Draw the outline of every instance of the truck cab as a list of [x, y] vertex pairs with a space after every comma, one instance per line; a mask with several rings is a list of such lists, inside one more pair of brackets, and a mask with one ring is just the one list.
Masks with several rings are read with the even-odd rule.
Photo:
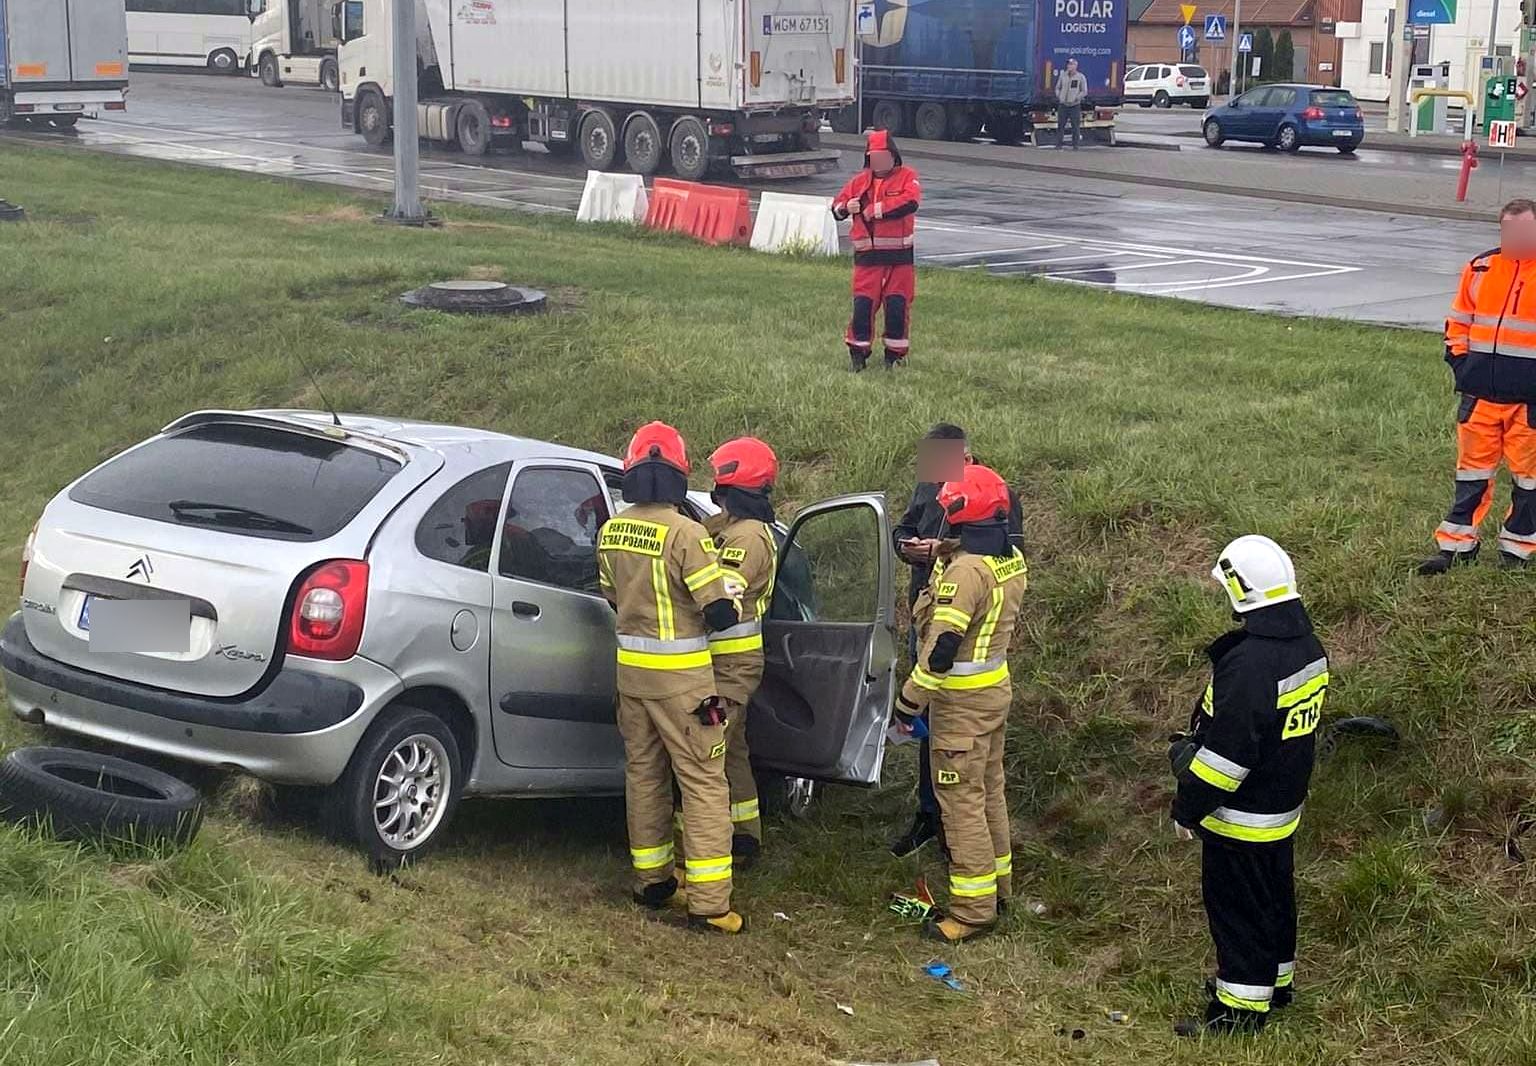
[[268, 87], [281, 87], [289, 84], [317, 86], [330, 92], [339, 88], [337, 49], [344, 0], [249, 0], [253, 24], [253, 43], [248, 69]]

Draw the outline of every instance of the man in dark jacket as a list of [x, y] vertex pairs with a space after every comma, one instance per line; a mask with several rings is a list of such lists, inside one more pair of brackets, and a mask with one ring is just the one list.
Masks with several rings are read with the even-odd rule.
[[[896, 553], [911, 569], [909, 609], [928, 584], [948, 533], [944, 512], [936, 501], [940, 485], [956, 472], [939, 470], [946, 461], [972, 462], [964, 429], [951, 423], [938, 423], [929, 430], [920, 444], [919, 475], [909, 506], [892, 534]], [[891, 844], [891, 852], [899, 858], [912, 854], [940, 835], [941, 817], [931, 775], [929, 740], [923, 731], [919, 761], [919, 808], [910, 829]], [[1009, 488], [1008, 534], [1011, 546], [1022, 550], [1021, 507], [1016, 493]], [[917, 655], [917, 631], [915, 625], [909, 629], [909, 654], [915, 662]], [[948, 461], [942, 455], [947, 448], [956, 452]]]
[[1172, 817], [1179, 826], [1198, 835], [1202, 843], [1202, 893], [1218, 961], [1217, 977], [1207, 985], [1209, 1000], [1204, 1018], [1180, 1021], [1174, 1028], [1180, 1036], [1260, 1030], [1274, 1007], [1287, 1007], [1293, 999], [1297, 919], [1294, 886], [1293, 835], [1299, 825], [1313, 767], [1315, 735], [1329, 684], [1328, 661], [1298, 594], [1294, 568], [1287, 554], [1270, 538], [1250, 535], [1235, 540], [1222, 551], [1212, 575], [1223, 586], [1242, 625], [1210, 645], [1213, 677], [1193, 714], [1192, 733], [1174, 737], [1169, 756], [1178, 782]]

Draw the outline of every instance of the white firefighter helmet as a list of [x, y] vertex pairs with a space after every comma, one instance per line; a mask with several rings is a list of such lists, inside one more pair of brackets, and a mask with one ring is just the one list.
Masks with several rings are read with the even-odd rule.
[[1210, 575], [1226, 590], [1235, 612], [1243, 613], [1299, 599], [1294, 565], [1286, 552], [1273, 539], [1260, 535], [1245, 535], [1231, 542], [1223, 549]]

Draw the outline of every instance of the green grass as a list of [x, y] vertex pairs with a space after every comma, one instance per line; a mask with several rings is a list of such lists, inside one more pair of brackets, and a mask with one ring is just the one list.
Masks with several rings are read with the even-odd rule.
[[[1228, 623], [1206, 569], [1230, 536], [1263, 530], [1291, 549], [1337, 669], [1328, 715], [1385, 714], [1404, 731], [1397, 751], [1352, 739], [1321, 767], [1299, 845], [1302, 1003], [1263, 1038], [1220, 1052], [1221, 1063], [1536, 1063], [1532, 873], [1504, 858], [1504, 833], [1529, 810], [1535, 752], [1532, 580], [1483, 567], [1431, 583], [1408, 577], [1448, 499], [1453, 450], [1448, 379], [1431, 335], [1269, 317], [956, 272], [922, 274], [912, 368], [896, 376], [842, 371], [847, 264], [767, 257], [557, 220], [445, 207], [446, 227], [429, 233], [373, 225], [376, 207], [335, 191], [82, 154], [5, 147], [0, 192], [29, 209], [30, 223], [0, 228], [0, 447], [14, 458], [0, 484], [0, 537], [7, 566], [47, 498], [80, 472], [191, 408], [318, 403], [294, 356], [303, 354], [338, 407], [474, 424], [615, 451], [643, 420], [674, 420], [699, 459], [726, 436], [754, 431], [780, 451], [784, 509], [844, 491], [883, 489], [904, 503], [917, 434], [940, 418], [965, 424], [977, 451], [1022, 489], [1033, 582], [1017, 644], [1009, 756], [1019, 892], [1048, 910], [1012, 919], [1005, 936], [947, 953], [968, 991], [949, 993], [918, 972], [933, 953], [884, 910], [884, 898], [936, 864], [891, 861], [881, 848], [912, 810], [910, 755], [897, 752], [881, 793], [835, 792], [808, 825], [769, 826], [769, 858], [740, 885], [755, 931], [728, 944], [699, 940], [626, 906], [622, 807], [611, 801], [472, 804], [432, 861], [395, 879], [376, 880], [353, 853], [255, 815], [245, 786], [227, 786], [197, 846], [183, 855], [135, 856], [0, 835], [0, 1065], [104, 1064], [813, 1063], [829, 1061], [1211, 1063], [1213, 1051], [1174, 1044], [1166, 1022], [1194, 1006], [1208, 961], [1194, 852], [1169, 833], [1163, 740], [1204, 686], [1202, 646]], [[556, 312], [527, 320], [458, 319], [403, 309], [398, 292], [466, 273], [546, 287]], [[1103, 1020], [1104, 1007], [1131, 1012], [1127, 1027]], [[4, 743], [37, 739], [8, 721]]]

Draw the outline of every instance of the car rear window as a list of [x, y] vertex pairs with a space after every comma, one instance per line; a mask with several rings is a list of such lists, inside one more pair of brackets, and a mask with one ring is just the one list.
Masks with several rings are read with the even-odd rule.
[[1341, 90], [1326, 90], [1324, 91], [1313, 91], [1310, 96], [1310, 101], [1313, 106], [1326, 107], [1356, 107], [1356, 102], [1351, 93]]
[[1179, 70], [1185, 77], [1203, 79], [1208, 77], [1207, 71], [1202, 67], [1189, 65], [1179, 66]]
[[344, 528], [402, 467], [400, 462], [348, 443], [270, 427], [227, 423], [199, 426], [151, 442], [114, 459], [79, 482], [68, 494], [74, 502], [121, 514], [261, 538], [308, 542], [326, 539]]

